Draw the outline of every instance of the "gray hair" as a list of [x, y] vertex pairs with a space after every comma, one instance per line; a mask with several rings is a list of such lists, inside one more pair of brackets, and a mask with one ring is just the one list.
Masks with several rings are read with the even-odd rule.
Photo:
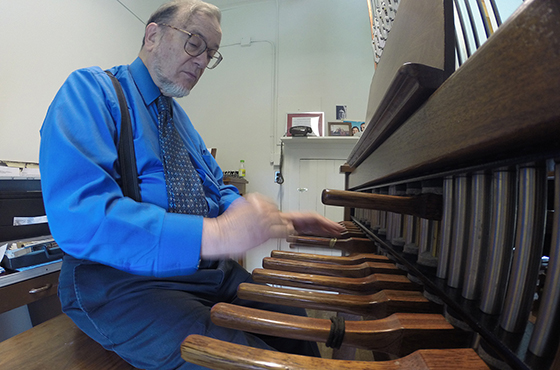
[[[165, 23], [170, 24], [175, 20], [179, 20], [181, 24], [177, 26], [180, 26], [187, 24], [193, 14], [203, 14], [215, 18], [220, 24], [221, 20], [221, 11], [215, 5], [199, 0], [172, 0], [160, 6], [149, 18], [146, 25], [153, 23]], [[144, 46], [145, 39], [143, 37], [142, 46]]]

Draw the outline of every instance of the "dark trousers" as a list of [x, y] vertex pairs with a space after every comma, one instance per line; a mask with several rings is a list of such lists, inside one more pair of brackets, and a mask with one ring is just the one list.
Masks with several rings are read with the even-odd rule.
[[240, 283], [252, 281], [250, 274], [233, 260], [203, 261], [199, 270], [193, 275], [169, 278], [156, 278], [133, 275], [104, 265], [65, 256], [60, 276], [59, 295], [63, 310], [86, 334], [136, 367], [142, 369], [200, 369], [201, 367], [185, 362], [180, 355], [180, 344], [189, 334], [199, 334], [242, 345], [296, 354], [320, 356], [315, 343], [251, 334], [218, 326], [210, 321], [210, 309], [216, 303], [225, 302], [277, 312], [305, 316], [305, 311], [301, 309], [242, 300], [237, 297], [237, 288]]

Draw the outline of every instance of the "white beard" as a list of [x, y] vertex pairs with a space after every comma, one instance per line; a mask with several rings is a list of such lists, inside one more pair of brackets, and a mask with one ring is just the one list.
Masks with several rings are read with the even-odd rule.
[[177, 84], [175, 84], [171, 82], [164, 82], [162, 85], [161, 90], [162, 94], [166, 96], [178, 98], [184, 97], [190, 94], [190, 89], [185, 88]]
[[154, 70], [158, 79], [160, 83], [160, 89], [163, 95], [178, 98], [184, 97], [190, 94], [190, 89], [184, 87], [170, 80], [164, 76], [161, 70], [159, 63], [155, 63]]

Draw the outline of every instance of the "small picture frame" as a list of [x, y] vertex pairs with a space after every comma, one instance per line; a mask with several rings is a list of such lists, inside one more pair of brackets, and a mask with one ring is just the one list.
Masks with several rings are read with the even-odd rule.
[[344, 121], [347, 117], [347, 106], [345, 105], [336, 105], [336, 120]]
[[296, 126], [304, 126], [311, 127], [312, 131], [312, 136], [324, 136], [324, 112], [300, 112], [296, 113], [287, 113], [287, 129], [286, 136], [292, 136], [290, 132], [290, 128]]
[[352, 136], [352, 130], [351, 123], [349, 122], [329, 122], [328, 125], [328, 136]]

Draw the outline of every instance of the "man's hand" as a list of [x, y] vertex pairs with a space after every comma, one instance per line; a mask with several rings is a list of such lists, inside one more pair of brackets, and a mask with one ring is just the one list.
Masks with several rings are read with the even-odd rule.
[[281, 213], [273, 201], [259, 194], [249, 194], [244, 198], [240, 198], [233, 202], [223, 214], [216, 218], [204, 218], [201, 251], [201, 258], [217, 258], [235, 255], [240, 255], [272, 238], [284, 238], [289, 235], [298, 234], [313, 235], [331, 237], [338, 237], [345, 230], [343, 226], [316, 213], [310, 212], [297, 212]]
[[272, 201], [260, 194], [249, 194], [244, 198], [240, 198], [233, 202], [223, 214], [216, 218], [204, 218], [201, 251], [201, 258], [215, 258], [236, 255], [240, 255], [272, 238], [283, 238], [294, 232], [291, 220], [285, 218]]
[[293, 229], [300, 235], [311, 235], [327, 237], [338, 237], [346, 230], [343, 226], [316, 213], [310, 212], [291, 212], [287, 213], [283, 213], [282, 216], [285, 220], [293, 225]]

